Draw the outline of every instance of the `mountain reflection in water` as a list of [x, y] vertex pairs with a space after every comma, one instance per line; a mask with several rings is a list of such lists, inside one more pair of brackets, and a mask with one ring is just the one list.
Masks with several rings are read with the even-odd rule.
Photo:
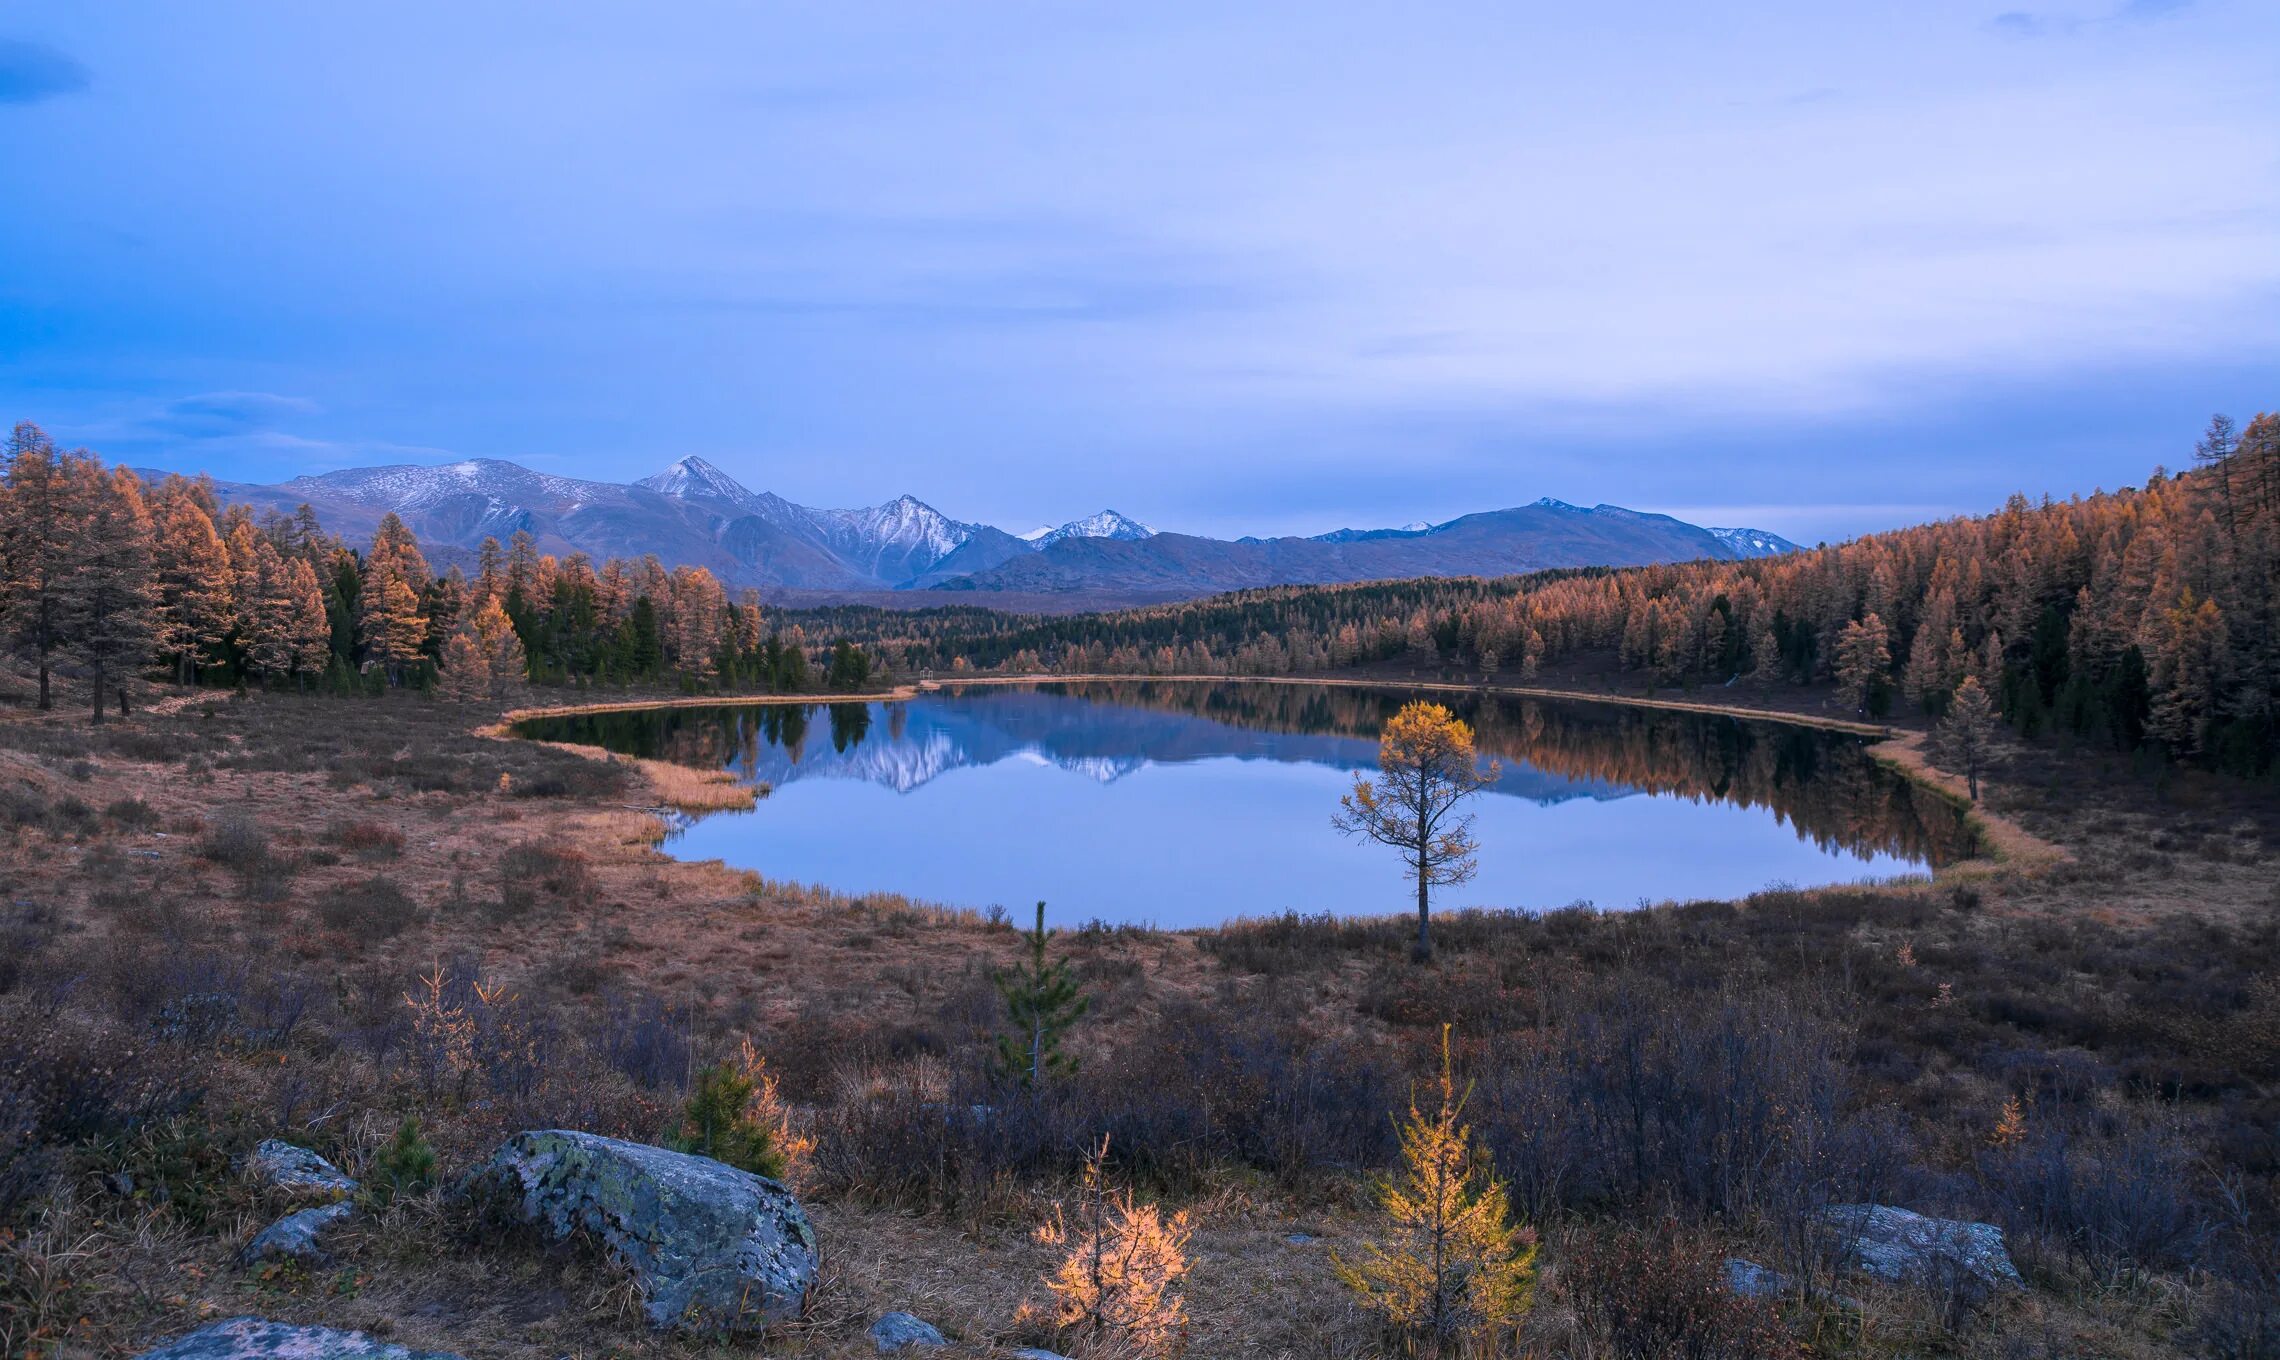
[[[1186, 926], [1282, 909], [1371, 914], [1400, 911], [1406, 896], [1394, 856], [1335, 837], [1328, 816], [1355, 771], [1375, 769], [1377, 729], [1413, 692], [1272, 683], [1132, 682], [954, 687], [895, 702], [668, 708], [530, 720], [519, 734], [732, 772], [775, 789], [755, 812], [704, 819], [673, 849], [851, 892], [887, 891], [963, 905], [1017, 905], [1044, 896], [1064, 922], [1100, 918]], [[1897, 873], [1969, 854], [1970, 836], [1956, 807], [1875, 763], [1861, 738], [1784, 724], [1610, 704], [1435, 693], [1475, 726], [1483, 753], [1500, 761], [1500, 779], [1472, 805], [1482, 846], [1480, 878], [1442, 894], [1443, 903], [1530, 907], [1737, 895], [1777, 882], [1824, 883]]]

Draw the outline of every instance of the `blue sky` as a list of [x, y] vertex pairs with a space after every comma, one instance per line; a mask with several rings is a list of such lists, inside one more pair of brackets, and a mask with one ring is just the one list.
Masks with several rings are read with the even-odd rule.
[[867, 504], [907, 490], [953, 514], [1023, 528], [1109, 505], [1166, 528], [1294, 533], [1437, 518], [1554, 495], [1768, 527], [1809, 541], [1993, 505], [2009, 490], [2082, 492], [2183, 462], [2206, 415], [2280, 404], [2280, 7], [2261, 0], [2142, 0], [2005, 12], [1998, 4], [1210, 5], [11, 4], [0, 9], [0, 411], [117, 458], [256, 481], [373, 462], [493, 457], [620, 481], [693, 453], [806, 504]]

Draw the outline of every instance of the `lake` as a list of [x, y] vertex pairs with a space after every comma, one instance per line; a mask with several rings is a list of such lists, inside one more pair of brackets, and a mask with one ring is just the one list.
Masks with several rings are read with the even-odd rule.
[[1796, 725], [1610, 703], [1271, 683], [1137, 681], [948, 687], [900, 701], [667, 708], [529, 719], [517, 734], [729, 771], [771, 789], [753, 811], [707, 815], [673, 840], [672, 852], [851, 893], [890, 892], [959, 906], [1003, 905], [1021, 920], [1039, 898], [1060, 925], [1099, 920], [1187, 927], [1276, 912], [1382, 915], [1414, 908], [1395, 851], [1340, 838], [1329, 819], [1357, 772], [1375, 771], [1377, 730], [1405, 700], [1425, 696], [1457, 710], [1502, 768], [1495, 784], [1467, 804], [1481, 848], [1475, 880], [1436, 892], [1436, 906], [1544, 909], [1584, 901], [1609, 909], [1656, 901], [1738, 897], [1774, 884], [1813, 886], [1906, 874], [1968, 856], [1974, 841], [1959, 808], [1871, 760], [1865, 738]]

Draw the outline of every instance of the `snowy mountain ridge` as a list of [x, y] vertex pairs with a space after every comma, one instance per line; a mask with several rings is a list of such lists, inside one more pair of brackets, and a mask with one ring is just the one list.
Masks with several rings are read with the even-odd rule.
[[470, 558], [483, 540], [528, 532], [544, 552], [596, 558], [654, 555], [670, 566], [704, 566], [727, 583], [835, 593], [942, 589], [1056, 594], [1123, 593], [1165, 598], [1253, 586], [1437, 575], [1495, 575], [1562, 565], [1617, 565], [1704, 557], [1755, 558], [1795, 550], [1785, 538], [1751, 528], [1707, 529], [1607, 504], [1587, 509], [1547, 498], [1531, 506], [1385, 529], [1343, 529], [1313, 537], [1227, 540], [1168, 533], [1112, 509], [1016, 535], [983, 523], [955, 519], [908, 493], [870, 507], [817, 509], [749, 488], [707, 459], [691, 454], [634, 483], [612, 483], [551, 474], [492, 458], [346, 469], [269, 485], [221, 484], [223, 500], [288, 513], [305, 502], [351, 542], [367, 538], [385, 514], [397, 514], [416, 533], [438, 567]]

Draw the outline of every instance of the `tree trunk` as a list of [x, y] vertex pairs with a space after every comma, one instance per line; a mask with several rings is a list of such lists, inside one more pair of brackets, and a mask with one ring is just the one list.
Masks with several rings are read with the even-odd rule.
[[92, 721], [93, 725], [101, 725], [104, 721], [104, 700], [102, 671], [99, 666], [93, 672], [93, 710]]
[[1417, 935], [1413, 948], [1413, 958], [1420, 963], [1431, 958], [1432, 949], [1429, 933], [1429, 864], [1426, 857], [1427, 847], [1421, 842], [1417, 870], [1417, 902], [1418, 924]]
[[122, 681], [117, 685], [116, 690], [120, 714], [122, 718], [130, 716], [129, 699], [126, 683]]
[[43, 711], [52, 710], [52, 702], [50, 680], [50, 673], [45, 646], [41, 650], [38, 669], [39, 689], [38, 708]]

